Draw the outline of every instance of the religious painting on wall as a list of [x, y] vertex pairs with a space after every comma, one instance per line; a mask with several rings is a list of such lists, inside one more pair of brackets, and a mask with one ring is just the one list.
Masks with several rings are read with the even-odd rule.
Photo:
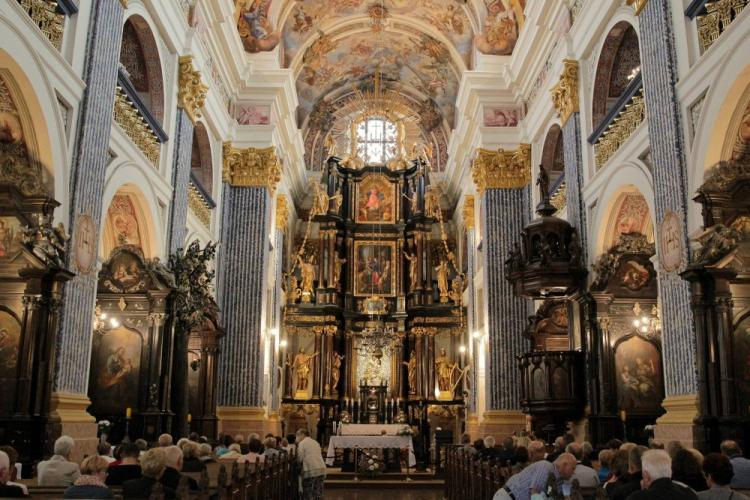
[[14, 217], [0, 217], [0, 258], [6, 258], [14, 255], [21, 250], [21, 226], [19, 221]]
[[356, 205], [355, 222], [361, 223], [380, 224], [391, 224], [396, 222], [395, 184], [390, 182], [385, 176], [379, 175], [369, 175], [356, 185]]
[[234, 107], [234, 111], [233, 115], [239, 125], [268, 125], [270, 122], [271, 109], [269, 105], [253, 104], [239, 104]]
[[496, 106], [494, 107], [485, 107], [483, 110], [483, 123], [485, 127], [517, 127], [521, 116], [521, 112], [520, 108]]
[[617, 384], [618, 405], [621, 410], [637, 413], [647, 413], [658, 412], [664, 394], [660, 352], [654, 344], [635, 334], [615, 347], [615, 371], [617, 375]]
[[98, 413], [109, 414], [124, 414], [127, 408], [138, 408], [138, 388], [143, 340], [141, 336], [137, 331], [121, 326], [101, 335], [95, 345], [92, 360], [92, 368], [90, 390], [90, 396]]
[[21, 325], [17, 318], [9, 312], [4, 310], [0, 310], [0, 414], [9, 414], [12, 410], [12, 405], [15, 398], [16, 376], [16, 372], [21, 333]]
[[639, 291], [647, 285], [652, 275], [650, 269], [636, 260], [629, 260], [624, 263], [620, 269], [620, 285], [629, 290], [635, 292]]
[[396, 255], [395, 241], [355, 241], [355, 272], [354, 295], [359, 296], [379, 295], [384, 296], [395, 296], [396, 288], [396, 263], [395, 259]]
[[108, 219], [107, 223], [110, 230], [114, 233], [115, 247], [128, 245], [132, 246], [141, 247], [141, 237], [139, 224], [136, 215], [135, 206], [130, 196], [126, 194], [117, 194], [113, 198], [108, 211]]
[[103, 284], [109, 291], [117, 293], [131, 293], [142, 291], [146, 286], [145, 274], [139, 257], [135, 254], [128, 250], [122, 250], [115, 253], [106, 266], [103, 279]]
[[242, 42], [244, 48], [247, 52], [254, 53], [273, 50], [278, 44], [280, 40], [280, 35], [274, 28], [268, 18], [269, 11], [273, 0], [235, 0], [235, 18], [237, 21], [237, 26]]

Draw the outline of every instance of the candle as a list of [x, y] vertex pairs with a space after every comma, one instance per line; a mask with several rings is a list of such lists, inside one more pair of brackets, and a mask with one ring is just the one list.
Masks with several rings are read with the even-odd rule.
[[126, 410], [126, 418], [129, 419], [132, 417], [132, 409], [131, 407], [127, 407]]
[[620, 418], [624, 423], [626, 420], [626, 412], [625, 410], [621, 410], [620, 413]]
[[192, 415], [190, 414], [188, 414], [187, 417], [187, 422], [190, 423], [191, 423], [192, 419]]

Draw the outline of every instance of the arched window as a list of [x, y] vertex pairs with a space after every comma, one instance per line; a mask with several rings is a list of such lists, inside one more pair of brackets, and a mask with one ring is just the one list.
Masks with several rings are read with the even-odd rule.
[[382, 117], [369, 117], [358, 124], [356, 129], [357, 149], [357, 155], [364, 160], [365, 164], [384, 164], [397, 155], [398, 147], [398, 130], [395, 124]]

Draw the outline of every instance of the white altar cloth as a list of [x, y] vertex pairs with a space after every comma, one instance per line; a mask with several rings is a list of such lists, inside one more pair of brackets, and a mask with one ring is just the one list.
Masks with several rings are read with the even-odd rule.
[[408, 449], [408, 463], [410, 467], [416, 466], [416, 461], [413, 449], [413, 444], [411, 436], [392, 436], [384, 435], [375, 436], [356, 435], [352, 436], [331, 436], [326, 457], [326, 465], [333, 465], [335, 457], [335, 449], [364, 449], [372, 448], [381, 449]]
[[365, 435], [378, 436], [382, 435], [382, 430], [386, 430], [386, 435], [394, 436], [407, 425], [405, 424], [341, 424], [341, 435], [345, 436], [356, 435]]

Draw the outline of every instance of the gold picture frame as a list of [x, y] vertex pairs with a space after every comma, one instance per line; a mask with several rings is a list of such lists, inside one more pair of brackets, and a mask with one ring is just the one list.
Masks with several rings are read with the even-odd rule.
[[396, 268], [396, 242], [379, 240], [360, 240], [354, 242], [354, 296], [372, 296], [395, 297], [397, 291]]
[[381, 174], [370, 174], [363, 177], [361, 181], [355, 183], [355, 199], [354, 214], [355, 222], [369, 224], [395, 224], [397, 217], [398, 205], [396, 197], [396, 184], [392, 182], [385, 176]]

